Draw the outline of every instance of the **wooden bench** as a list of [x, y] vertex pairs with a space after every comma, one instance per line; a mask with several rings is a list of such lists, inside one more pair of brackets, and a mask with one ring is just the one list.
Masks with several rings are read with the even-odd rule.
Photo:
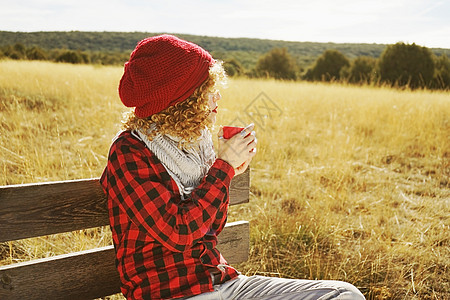
[[[98, 179], [87, 179], [56, 182], [5, 186], [0, 187], [0, 243], [22, 239], [67, 232], [109, 225], [106, 200]], [[92, 299], [120, 293], [120, 285], [118, 273], [115, 267], [115, 259], [114, 246], [109, 246], [7, 265], [0, 266], [0, 299]], [[231, 265], [247, 260], [249, 247], [249, 223], [245, 221], [228, 223], [220, 235], [218, 247]], [[248, 170], [243, 174], [235, 177], [232, 181], [230, 189], [230, 205], [249, 202], [249, 189], [250, 171]]]

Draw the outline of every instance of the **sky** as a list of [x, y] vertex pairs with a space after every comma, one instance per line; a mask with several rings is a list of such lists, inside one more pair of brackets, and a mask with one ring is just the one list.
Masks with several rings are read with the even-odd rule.
[[269, 0], [228, 0], [184, 0], [167, 1], [133, 0], [0, 0], [0, 30], [29, 32], [38, 31], [132, 31], [178, 33], [225, 37], [242, 37], [307, 42], [364, 43], [391, 44], [398, 42], [413, 43], [432, 48], [450, 48], [450, 0]]

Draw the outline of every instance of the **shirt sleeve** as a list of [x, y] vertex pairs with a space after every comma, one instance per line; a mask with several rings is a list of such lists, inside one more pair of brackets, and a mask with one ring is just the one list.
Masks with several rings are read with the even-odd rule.
[[146, 154], [140, 146], [136, 144], [119, 142], [111, 148], [108, 165], [109, 181], [115, 184], [115, 201], [119, 201], [119, 205], [135, 225], [142, 231], [147, 233], [154, 239], [161, 243], [173, 252], [182, 252], [189, 248], [207, 234], [213, 224], [218, 222], [225, 223], [229, 198], [228, 194], [231, 180], [234, 175], [234, 169], [226, 162], [220, 159], [216, 160], [207, 174], [188, 200], [180, 201], [179, 196], [170, 191], [162, 182], [161, 173], [167, 172], [161, 163], [156, 164], [154, 160]]

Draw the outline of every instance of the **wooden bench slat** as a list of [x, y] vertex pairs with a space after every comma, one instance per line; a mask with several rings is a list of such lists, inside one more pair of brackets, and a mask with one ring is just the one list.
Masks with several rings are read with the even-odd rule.
[[219, 234], [218, 239], [218, 243], [217, 247], [229, 264], [237, 264], [248, 260], [249, 251], [250, 243], [250, 227], [248, 221], [237, 221], [235, 222], [227, 223], [223, 231]]
[[[113, 294], [120, 292], [119, 276], [115, 267], [115, 257], [113, 245], [100, 248], [73, 253], [0, 267], [0, 299], [91, 299]], [[249, 224], [246, 220], [227, 224], [223, 231], [219, 236], [219, 243], [218, 247], [231, 265], [247, 260], [249, 245]]]
[[0, 279], [4, 285], [0, 290], [0, 299], [91, 299], [113, 294], [120, 292], [120, 283], [118, 275], [114, 265], [114, 248], [112, 246], [92, 250], [64, 255], [22, 263], [0, 267]]
[[[104, 226], [109, 224], [105, 197], [98, 179], [87, 179], [55, 182], [40, 184], [13, 185], [0, 187], [0, 242], [10, 241], [33, 237]], [[250, 177], [249, 168], [245, 173], [233, 178], [230, 188], [230, 205], [249, 202], [249, 194], [248, 190]]]

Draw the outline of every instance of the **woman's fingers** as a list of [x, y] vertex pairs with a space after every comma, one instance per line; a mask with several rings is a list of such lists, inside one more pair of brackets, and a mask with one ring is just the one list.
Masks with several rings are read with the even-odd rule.
[[229, 139], [223, 139], [223, 128], [220, 126], [218, 134], [219, 138], [219, 142], [218, 157], [226, 161], [232, 165], [235, 169], [242, 165], [249, 164], [251, 160], [256, 153], [256, 146], [257, 142], [254, 129], [254, 124], [250, 124], [241, 131], [241, 134], [237, 134]]
[[251, 124], [250, 124], [243, 129], [240, 133], [241, 136], [245, 138], [246, 137], [253, 132], [253, 130], [255, 126], [252, 122]]
[[256, 135], [255, 131], [252, 131], [250, 134], [243, 138], [242, 143], [244, 150], [246, 150], [250, 152], [254, 149], [256, 150], [257, 143], [257, 139], [255, 135]]

